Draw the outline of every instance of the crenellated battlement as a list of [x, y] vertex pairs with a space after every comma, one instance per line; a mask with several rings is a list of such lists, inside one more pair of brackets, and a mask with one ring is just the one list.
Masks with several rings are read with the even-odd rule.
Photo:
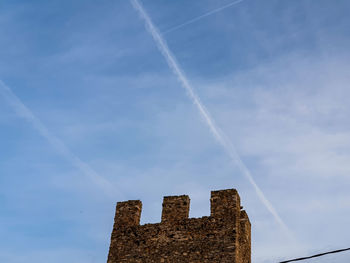
[[[226, 189], [228, 190], [211, 191], [210, 208], [211, 213], [210, 216], [215, 218], [233, 221], [237, 220], [239, 218], [241, 209], [240, 200], [237, 190], [233, 189]], [[190, 199], [188, 195], [182, 195], [178, 196], [165, 196], [163, 199], [162, 210], [161, 223], [175, 223], [189, 218], [190, 204]], [[139, 200], [128, 200], [130, 201], [119, 202], [117, 203], [115, 220], [116, 225], [120, 227], [139, 226], [142, 208], [142, 202]]]
[[191, 262], [212, 263], [219, 262], [242, 263], [250, 263], [250, 244], [251, 240], [250, 233], [251, 229], [248, 214], [242, 208], [237, 190], [232, 189], [212, 191], [210, 201], [210, 216], [205, 216], [201, 218], [189, 218], [190, 204], [190, 198], [186, 195], [163, 197], [161, 223], [140, 225], [142, 205], [140, 199], [117, 203], [115, 218], [108, 259], [108, 263], [127, 262]]

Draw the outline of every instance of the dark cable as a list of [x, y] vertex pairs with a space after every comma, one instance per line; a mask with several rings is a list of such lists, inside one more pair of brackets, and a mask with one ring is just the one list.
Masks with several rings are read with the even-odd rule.
[[344, 248], [346, 249], [341, 249], [327, 252], [318, 254], [311, 256], [299, 258], [278, 262], [281, 263], [286, 263], [291, 262], [304, 260], [313, 258], [323, 256], [329, 254], [331, 254], [343, 252], [349, 250], [350, 250], [350, 248]]

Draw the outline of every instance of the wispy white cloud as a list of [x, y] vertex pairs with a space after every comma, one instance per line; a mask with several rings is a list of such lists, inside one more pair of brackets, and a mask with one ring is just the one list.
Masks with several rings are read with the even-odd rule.
[[[250, 71], [236, 74], [212, 85], [201, 83], [202, 90], [208, 98], [216, 101], [220, 99], [221, 103], [215, 105], [215, 112], [221, 122], [229, 132], [231, 138], [240, 138], [237, 142], [240, 152], [246, 155], [264, 156], [265, 165], [271, 165], [271, 172], [275, 174], [300, 174], [302, 170], [309, 169], [308, 176], [346, 176], [349, 171], [348, 160], [349, 135], [349, 124], [347, 117], [350, 111], [346, 98], [349, 93], [347, 87], [349, 79], [345, 69], [349, 67], [346, 59], [330, 57], [322, 58], [304, 57], [306, 58], [292, 56], [260, 67]], [[281, 163], [281, 171], [278, 167], [276, 162], [287, 155], [294, 160], [286, 168], [287, 162]], [[232, 107], [232, 101], [243, 101], [249, 108], [242, 106], [236, 108]], [[289, 68], [282, 68], [287, 60]], [[240, 130], [236, 129], [237, 125], [240, 125]], [[214, 88], [218, 92], [213, 92]]]
[[[254, 244], [256, 257], [263, 262], [270, 258], [308, 254], [317, 248], [322, 249], [330, 245], [336, 248], [348, 243], [349, 239], [341, 230], [346, 224], [346, 219], [350, 216], [349, 195], [348, 188], [350, 184], [349, 176], [350, 172], [350, 124], [348, 119], [350, 108], [347, 99], [350, 95], [348, 85], [350, 79], [347, 70], [349, 68], [348, 55], [344, 54], [317, 56], [313, 53], [306, 56], [302, 52], [298, 55], [291, 54], [273, 62], [262, 64], [250, 70], [239, 72], [208, 84], [206, 80], [197, 80], [198, 85], [218, 121], [225, 129], [229, 137], [233, 139], [243, 157], [252, 161], [255, 170], [260, 173], [262, 186], [270, 189], [269, 196], [273, 199], [278, 210], [287, 221], [300, 240], [302, 247], [298, 247], [294, 244], [285, 247], [285, 240], [266, 230], [271, 228], [271, 223], [253, 211], [249, 214], [255, 219], [253, 230], [255, 234]], [[330, 229], [323, 227], [331, 220], [339, 223]], [[247, 196], [244, 200], [249, 203], [248, 207], [254, 208], [255, 204], [250, 201], [251, 197]], [[272, 256], [271, 251], [278, 251]]]

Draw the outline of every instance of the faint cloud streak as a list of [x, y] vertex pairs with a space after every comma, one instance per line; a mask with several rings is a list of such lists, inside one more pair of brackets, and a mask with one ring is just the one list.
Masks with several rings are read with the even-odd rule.
[[204, 14], [189, 20], [188, 21], [173, 27], [161, 33], [165, 34], [169, 33], [181, 28], [198, 21], [213, 14], [217, 13], [223, 10], [240, 3], [244, 1], [245, 0], [239, 0], [237, 1], [231, 2], [231, 3], [221, 7], [215, 9]]

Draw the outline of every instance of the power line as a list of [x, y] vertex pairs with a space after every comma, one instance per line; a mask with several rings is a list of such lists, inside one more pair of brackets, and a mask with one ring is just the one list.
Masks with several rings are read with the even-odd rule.
[[325, 256], [325, 255], [338, 253], [350, 250], [350, 248], [344, 248], [346, 249], [342, 249], [331, 251], [318, 254], [306, 257], [304, 257], [293, 259], [288, 260], [279, 262], [280, 263], [285, 263], [297, 261], [300, 261], [313, 258], [318, 257]]

